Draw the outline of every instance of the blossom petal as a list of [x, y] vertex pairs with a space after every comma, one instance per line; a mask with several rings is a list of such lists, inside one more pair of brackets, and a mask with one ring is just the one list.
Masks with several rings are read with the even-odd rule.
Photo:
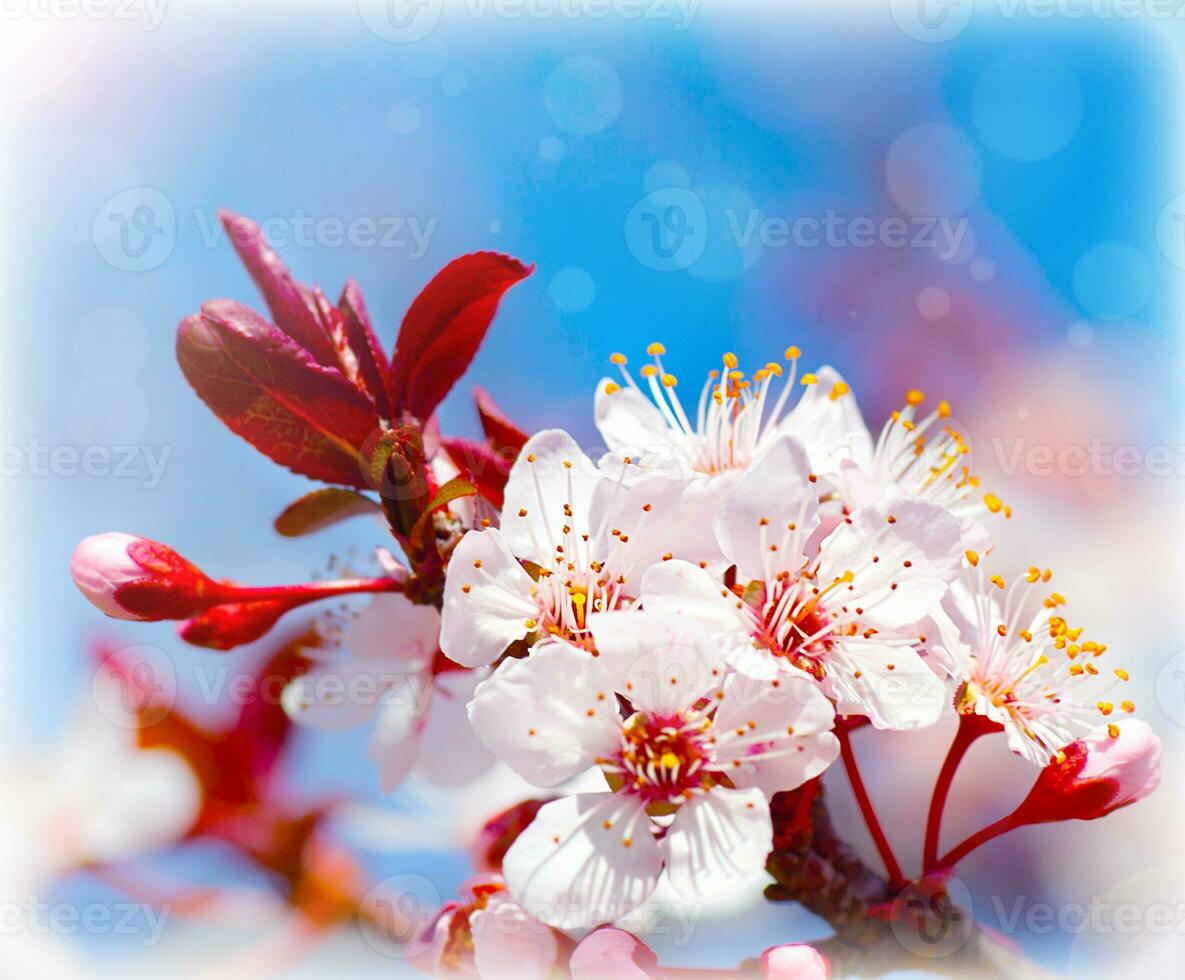
[[815, 682], [803, 672], [789, 668], [770, 680], [734, 672], [726, 681], [713, 726], [716, 736], [716, 759], [735, 786], [742, 787], [759, 787], [769, 799], [776, 792], [792, 789], [822, 773], [838, 755], [838, 741], [832, 733], [834, 710]]
[[935, 723], [951, 699], [941, 680], [916, 651], [909, 647], [861, 641], [845, 644], [842, 666], [838, 660], [828, 665], [830, 681], [839, 714], [865, 714], [877, 729], [908, 730], [926, 727]]
[[588, 624], [615, 689], [630, 700], [638, 710], [669, 712], [684, 710], [719, 687], [723, 679], [725, 664], [719, 645], [707, 633], [686, 617], [636, 610], [597, 614], [589, 617]]
[[512, 467], [505, 487], [502, 514], [502, 531], [513, 555], [552, 569], [556, 557], [555, 546], [563, 540], [562, 528], [567, 524], [575, 536], [592, 533], [589, 516], [594, 493], [603, 477], [570, 435], [562, 430], [552, 429], [536, 433], [525, 445]]
[[421, 678], [413, 678], [389, 692], [379, 712], [369, 747], [369, 756], [378, 765], [381, 789], [385, 793], [390, 793], [404, 780], [414, 766], [419, 754], [422, 732], [425, 726], [433, 693], [431, 682]]
[[880, 629], [895, 629], [924, 618], [936, 608], [959, 571], [962, 555], [959, 523], [941, 506], [913, 498], [895, 498], [857, 512], [821, 544], [819, 580], [829, 582], [849, 571], [854, 574], [852, 588], [841, 596], [845, 605], [861, 607], [860, 624]]
[[533, 599], [535, 583], [508, 551], [500, 530], [469, 531], [457, 546], [451, 559], [445, 587], [440, 647], [448, 658], [465, 667], [483, 666], [494, 662], [511, 644], [527, 635], [531, 630], [526, 621], [538, 615], [538, 608]]
[[442, 673], [435, 678], [433, 698], [422, 732], [417, 763], [417, 775], [429, 782], [443, 786], [457, 786], [471, 781], [486, 772], [494, 762], [490, 752], [474, 731], [467, 715], [467, 703], [471, 700], [477, 686], [483, 679], [483, 670]]
[[627, 453], [636, 458], [653, 454], [665, 455], [673, 452], [680, 453], [684, 451], [679, 435], [670, 425], [652, 401], [641, 392], [628, 386], [607, 390], [606, 386], [616, 384], [606, 377], [599, 383], [596, 390], [594, 410], [596, 426], [610, 451]]
[[406, 596], [399, 593], [375, 596], [352, 624], [347, 641], [350, 652], [357, 657], [373, 661], [382, 660], [387, 662], [400, 661], [406, 662], [409, 670], [430, 666], [439, 642], [441, 623], [440, 614], [433, 606], [413, 603]]
[[493, 895], [484, 908], [473, 913], [469, 919], [474, 945], [474, 961], [479, 976], [484, 980], [546, 980], [555, 966], [560, 951], [554, 932], [528, 914], [522, 907], [500, 895]]
[[668, 880], [674, 889], [688, 900], [705, 901], [719, 896], [762, 869], [772, 846], [772, 825], [767, 801], [759, 788], [735, 789], [715, 788], [704, 795], [695, 797], [679, 809], [662, 843]]
[[563, 798], [545, 805], [508, 851], [502, 868], [511, 894], [528, 912], [540, 920], [561, 929], [588, 928], [617, 919], [641, 905], [655, 889], [662, 866], [662, 853], [650, 830], [650, 821], [640, 800], [614, 793], [586, 793]]
[[689, 617], [715, 637], [738, 644], [747, 644], [749, 640], [748, 617], [742, 606], [741, 600], [705, 570], [694, 564], [676, 559], [660, 563], [649, 568], [643, 577], [641, 595], [643, 607], [647, 611]]
[[791, 435], [802, 442], [812, 466], [819, 474], [829, 474], [837, 470], [842, 460], [851, 460], [864, 467], [871, 464], [874, 449], [871, 436], [862, 416], [854, 395], [848, 392], [833, 398], [837, 386], [844, 381], [835, 368], [825, 365], [816, 372], [817, 384], [807, 387], [799, 402], [779, 425], [777, 433]]
[[489, 749], [525, 779], [538, 786], [553, 786], [574, 777], [617, 748], [621, 730], [616, 698], [602, 666], [590, 653], [563, 642], [540, 643], [526, 659], [509, 659], [478, 687], [468, 709], [473, 729]]
[[801, 443], [789, 435], [777, 439], [763, 457], [743, 474], [724, 503], [715, 523], [715, 531], [722, 550], [727, 559], [737, 564], [743, 578], [770, 580], [780, 571], [798, 569], [803, 562], [802, 548], [819, 521], [817, 488], [810, 480], [811, 469], [806, 452]]
[[338, 731], [361, 725], [374, 717], [388, 688], [404, 680], [405, 676], [394, 671], [384, 672], [384, 666], [361, 658], [338, 657], [317, 665], [285, 686], [281, 700], [285, 712], [292, 721], [299, 725], [326, 731]]

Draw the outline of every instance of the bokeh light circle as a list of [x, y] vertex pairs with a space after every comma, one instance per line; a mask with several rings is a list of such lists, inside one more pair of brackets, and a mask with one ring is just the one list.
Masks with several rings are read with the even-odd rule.
[[999, 57], [985, 68], [975, 86], [972, 98], [972, 118], [978, 135], [988, 147], [1008, 159], [1030, 162], [1049, 158], [1064, 148], [1078, 131], [1083, 115], [1083, 99], [1077, 79], [1062, 62], [1041, 51], [1014, 51]]
[[885, 182], [890, 198], [908, 216], [935, 218], [956, 216], [967, 210], [980, 195], [982, 166], [977, 150], [961, 131], [945, 123], [927, 123], [910, 129], [896, 139], [887, 152], [885, 163]]
[[590, 135], [606, 129], [617, 118], [623, 103], [622, 85], [616, 71], [606, 62], [592, 56], [577, 56], [566, 59], [551, 73], [544, 86], [544, 105], [549, 116], [563, 131], [577, 135]]

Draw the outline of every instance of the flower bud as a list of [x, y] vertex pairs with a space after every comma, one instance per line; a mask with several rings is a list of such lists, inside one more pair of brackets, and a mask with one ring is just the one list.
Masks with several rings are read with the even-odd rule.
[[646, 945], [630, 933], [617, 928], [605, 927], [594, 931], [582, 940], [573, 953], [569, 965], [572, 980], [646, 980], [659, 976], [656, 956]]
[[766, 949], [761, 957], [762, 975], [767, 980], [829, 980], [831, 973], [829, 960], [812, 947], [804, 944], [787, 944]]
[[107, 615], [117, 619], [147, 621], [186, 618], [204, 610], [216, 601], [214, 583], [200, 570], [167, 546], [141, 537], [119, 532], [109, 532], [85, 538], [76, 548], [71, 559], [71, 575], [79, 590], [98, 608]]
[[1159, 783], [1161, 743], [1148, 724], [1138, 719], [1128, 719], [1096, 734], [1075, 742], [1062, 751], [1061, 757], [1042, 770], [1029, 794], [1013, 814], [1013, 826], [1074, 819], [1085, 820], [1098, 819], [1119, 808], [1138, 801], [1153, 791]]

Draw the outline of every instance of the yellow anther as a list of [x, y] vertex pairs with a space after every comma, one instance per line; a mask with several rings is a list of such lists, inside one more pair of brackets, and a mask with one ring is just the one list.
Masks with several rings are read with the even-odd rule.
[[660, 758], [659, 762], [664, 768], [671, 769], [676, 767], [681, 763], [679, 758], [674, 752], [667, 750]]
[[1005, 588], [1005, 580], [998, 574], [991, 576], [990, 581], [998, 588], [1002, 590]]
[[967, 560], [972, 567], [978, 566], [980, 558], [978, 553], [973, 550], [968, 550], [964, 553]]
[[657, 367], [651, 363], [643, 366], [640, 373], [644, 378], [652, 378], [658, 375], [659, 372]]
[[838, 381], [833, 386], [829, 394], [830, 400], [834, 401], [846, 394], [848, 394], [850, 389], [847, 383], [842, 381]]
[[1126, 682], [1130, 680], [1130, 675], [1125, 669], [1119, 668], [1115, 670], [1115, 675], [1121, 680]]
[[1031, 632], [1027, 630], [1020, 630], [1018, 635], [1027, 642], [1031, 642], [1033, 638]]
[[646, 353], [651, 356], [661, 356], [666, 354], [666, 348], [661, 342], [652, 342], [646, 349]]
[[627, 359], [625, 355], [620, 353], [614, 353], [610, 355], [611, 363], [621, 366], [627, 365]]
[[944, 400], [938, 404], [937, 411], [938, 416], [944, 419], [949, 417], [951, 413], [951, 409], [949, 403]]
[[672, 388], [677, 386], [677, 378], [672, 374], [668, 373], [664, 373], [661, 378], [662, 383], [665, 387]]
[[1125, 700], [1120, 703], [1120, 709], [1127, 713], [1131, 713], [1135, 711], [1135, 707], [1134, 703], [1128, 700]]
[[800, 384], [808, 386], [817, 384], [818, 380], [817, 376], [812, 373], [807, 373], [802, 376]]
[[791, 346], [786, 349], [784, 356], [788, 360], [797, 360], [801, 355], [801, 350], [796, 346]]
[[783, 370], [780, 365], [775, 362], [769, 362], [765, 367], [765, 371], [770, 375], [777, 377], [782, 377]]
[[726, 352], [723, 356], [723, 362], [728, 369], [732, 370], [738, 368], [738, 360], [735, 354], [731, 352]]
[[1110, 715], [1113, 711], [1113, 704], [1109, 702], [1099, 701], [1096, 706], [1098, 711], [1105, 717]]
[[611, 381], [606, 383], [604, 390], [606, 395], [611, 395], [621, 390], [621, 386], [617, 383]]
[[1002, 509], [1003, 505], [999, 497], [992, 493], [989, 493], [984, 496], [984, 503], [991, 513], [997, 513]]
[[907, 392], [906, 399], [907, 404], [911, 406], [919, 406], [925, 399], [924, 392], [914, 389]]
[[1118, 725], [1112, 723], [1107, 726], [1108, 735], [1113, 739], [1117, 739], [1121, 733]]

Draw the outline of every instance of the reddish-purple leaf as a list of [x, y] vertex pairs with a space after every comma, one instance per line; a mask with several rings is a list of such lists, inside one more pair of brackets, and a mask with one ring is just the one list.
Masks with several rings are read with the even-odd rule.
[[359, 378], [375, 403], [381, 416], [391, 418], [394, 412], [394, 401], [390, 386], [390, 366], [382, 346], [374, 331], [360, 288], [355, 280], [351, 278], [347, 282], [339, 299], [338, 308], [343, 318], [346, 341], [357, 362]]
[[511, 257], [491, 252], [479, 252], [461, 257], [451, 262], [435, 276], [413, 302], [402, 323], [392, 359], [392, 386], [396, 411], [427, 419], [472, 361], [492, 320], [502, 295], [512, 286], [530, 274], [533, 268]]
[[493, 448], [511, 461], [516, 457], [529, 438], [527, 434], [507, 418], [484, 387], [476, 386], [473, 393], [483, 432]]
[[457, 469], [477, 487], [479, 493], [499, 510], [502, 506], [505, 486], [509, 475], [511, 462], [491, 447], [475, 441], [462, 438], [442, 439], [442, 446]]
[[317, 364], [307, 351], [247, 307], [229, 300], [205, 303], [200, 314], [185, 319], [178, 328], [177, 357], [184, 374], [197, 393], [225, 424], [270, 458], [297, 473], [326, 482], [365, 488], [367, 483], [359, 461], [359, 449], [381, 424], [368, 398], [336, 370]]
[[259, 226], [247, 218], [223, 209], [220, 216], [232, 244], [264, 297], [276, 326], [312, 355], [317, 362], [327, 366], [337, 366], [338, 360], [332, 341], [321, 321], [312, 293], [293, 278], [280, 258], [268, 244]]
[[354, 516], [382, 514], [381, 507], [375, 501], [354, 491], [331, 487], [312, 491], [292, 503], [276, 518], [274, 525], [277, 532], [286, 537], [298, 537], [318, 531]]

